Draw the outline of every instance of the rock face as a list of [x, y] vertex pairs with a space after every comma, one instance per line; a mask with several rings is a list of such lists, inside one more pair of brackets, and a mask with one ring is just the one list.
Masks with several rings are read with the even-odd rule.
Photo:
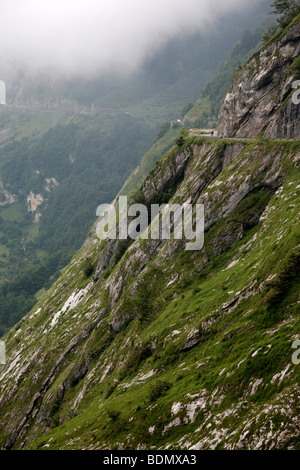
[[[255, 139], [239, 140], [198, 139], [187, 138], [182, 145], [173, 147], [155, 166], [131, 201], [145, 204], [203, 204], [205, 209], [205, 242], [202, 250], [186, 251], [184, 239], [153, 240], [149, 239], [100, 241], [94, 231], [78, 253], [34, 309], [4, 337], [7, 361], [0, 368], [0, 448], [7, 449], [212, 449], [296, 449], [299, 441], [299, 365], [292, 363], [293, 345], [300, 338], [296, 328], [299, 315], [299, 185], [300, 141]], [[259, 135], [267, 121], [266, 133], [273, 131], [280, 112], [268, 121], [250, 119], [248, 91], [244, 100], [241, 90], [237, 91], [236, 102], [244, 112], [228, 123], [224, 118], [222, 126], [229, 125], [228, 134]], [[281, 67], [286, 68], [284, 60], [281, 66], [266, 66], [260, 79], [252, 72], [260, 98], [252, 110], [260, 115], [266, 95], [270, 96], [269, 82], [273, 76], [284, 77]], [[281, 55], [293, 50], [293, 36], [282, 38]], [[83, 268], [87, 258], [95, 269], [87, 275]], [[228, 97], [222, 113], [230, 101]]]
[[0, 206], [4, 206], [12, 204], [16, 202], [17, 200], [17, 196], [13, 194], [9, 193], [9, 192], [4, 186], [1, 180], [0, 181]]
[[300, 79], [299, 61], [295, 62], [300, 56], [300, 20], [291, 27], [278, 39], [267, 45], [253, 57], [249, 61], [234, 81], [232, 88], [226, 97], [221, 109], [219, 119], [219, 134], [224, 137], [257, 137], [263, 134], [267, 138], [300, 138], [300, 103], [296, 95], [297, 91], [293, 88]]
[[28, 211], [34, 213], [36, 212], [38, 207], [44, 202], [44, 199], [42, 195], [40, 194], [34, 194], [31, 190], [29, 194], [27, 197], [27, 207]]
[[[9, 73], [6, 78], [6, 82], [9, 86], [8, 87], [7, 97], [4, 103], [8, 108], [37, 112], [45, 112], [61, 114], [61, 113], [72, 114], [90, 114], [101, 113], [110, 114], [115, 112], [114, 109], [101, 107], [96, 104], [84, 104], [71, 98], [66, 97], [68, 86], [65, 87], [60, 81], [51, 79], [51, 77], [42, 75], [35, 76], [28, 72], [20, 77], [11, 76]], [[1, 80], [0, 82], [0, 102], [1, 100]], [[39, 92], [32, 93], [38, 88]], [[4, 96], [2, 92], [2, 100], [4, 100]], [[69, 88], [73, 86], [69, 84]]]
[[[299, 258], [295, 232], [299, 216], [296, 203], [300, 145], [294, 142], [257, 142], [207, 141], [195, 138], [180, 148], [174, 147], [156, 166], [132, 200], [156, 203], [163, 193], [170, 203], [199, 203], [205, 206], [205, 245], [201, 251], [184, 252], [185, 240], [135, 240], [121, 249], [116, 242], [103, 242], [92, 236], [39, 303], [6, 337], [7, 363], [0, 367], [0, 446], [5, 449], [40, 448], [80, 449], [137, 448], [141, 446], [148, 448], [211, 449], [221, 446], [228, 449], [294, 448], [298, 435], [295, 409], [299, 391], [296, 368], [291, 366], [291, 334], [297, 309], [296, 289], [287, 287], [295, 279], [283, 270]], [[86, 279], [83, 275], [82, 266], [87, 257], [94, 261], [95, 274]], [[282, 308], [272, 313], [272, 298], [282, 298]], [[174, 398], [181, 407], [181, 418], [174, 419]], [[284, 292], [280, 290], [280, 276], [284, 276]], [[171, 386], [172, 392], [168, 401], [168, 391]], [[167, 395], [161, 403], [160, 394]], [[171, 435], [176, 426], [176, 436]]]

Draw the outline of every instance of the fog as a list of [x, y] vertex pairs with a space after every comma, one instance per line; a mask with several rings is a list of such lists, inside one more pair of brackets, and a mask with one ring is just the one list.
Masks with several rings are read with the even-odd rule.
[[134, 71], [169, 40], [177, 36], [199, 31], [204, 33], [218, 27], [219, 22], [227, 15], [251, 11], [264, 2], [263, 0], [184, 0], [0, 0], [0, 18], [1, 22], [0, 37], [0, 55], [2, 68], [8, 65], [26, 67], [33, 71], [49, 70], [71, 76], [93, 76], [109, 72], [128, 73]]

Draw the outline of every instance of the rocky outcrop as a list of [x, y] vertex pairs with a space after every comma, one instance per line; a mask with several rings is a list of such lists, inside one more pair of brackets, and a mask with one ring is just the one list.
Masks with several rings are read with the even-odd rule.
[[13, 203], [17, 202], [18, 199], [16, 195], [10, 193], [4, 186], [1, 180], [0, 181], [0, 206], [4, 206], [13, 204]]
[[[290, 359], [272, 355], [281, 354], [283, 331], [275, 338], [266, 330], [259, 341], [254, 321], [262, 321], [254, 315], [253, 310], [264, 303], [264, 290], [274, 274], [278, 256], [271, 240], [275, 233], [275, 244], [281, 244], [280, 253], [285, 253], [285, 240], [294, 229], [297, 209], [293, 203], [297, 184], [293, 179], [286, 181], [298, 169], [300, 148], [291, 143], [209, 141], [193, 139], [182, 148], [174, 147], [151, 173], [133, 199], [140, 198], [147, 204], [156, 200], [163, 192], [170, 198], [169, 202], [201, 204], [205, 206], [205, 245], [201, 251], [184, 252], [185, 240], [135, 240], [125, 247], [118, 246], [118, 241], [102, 242], [94, 234], [35, 308], [5, 338], [7, 349], [7, 364], [0, 367], [0, 446], [6, 449], [28, 448], [44, 436], [39, 445], [54, 448], [56, 436], [64, 423], [68, 422], [69, 434], [63, 437], [62, 448], [109, 448], [115, 444], [115, 437], [123, 446], [122, 436], [110, 433], [110, 410], [117, 408], [119, 394], [131, 393], [131, 384], [141, 388], [140, 396], [149, 397], [149, 389], [159, 397], [157, 403], [149, 402], [149, 406], [134, 401], [133, 408], [121, 410], [130, 434], [126, 446], [134, 449], [141, 445], [140, 428], [150, 436], [149, 446], [155, 447], [158, 433], [160, 447], [168, 447], [171, 442], [179, 448], [213, 448], [219, 444], [227, 448], [264, 448], [260, 426], [255, 427], [255, 419], [264, 419], [261, 402], [247, 401], [247, 396], [259, 393], [286, 368]], [[263, 405], [269, 410], [269, 426], [278, 430], [264, 433], [268, 438], [267, 448], [291, 446], [297, 433], [293, 424], [295, 399], [288, 404], [284, 422], [278, 421], [277, 408], [269, 403], [267, 394]], [[159, 396], [170, 388], [170, 376], [173, 389], [168, 407], [173, 409], [174, 397], [187, 411], [186, 418], [176, 420], [178, 441], [174, 444], [172, 417], [161, 413]], [[295, 372], [289, 369], [275, 398], [282, 404], [292, 392], [297, 395]], [[202, 396], [206, 387], [206, 375], [212, 380], [209, 408], [198, 405], [194, 390]], [[83, 279], [82, 264], [88, 256], [97, 266], [94, 278]], [[286, 321], [294, 322], [291, 300], [283, 309], [291, 314]], [[150, 406], [158, 407], [161, 423], [153, 416]], [[243, 343], [248, 335], [252, 340], [250, 353]], [[186, 370], [189, 378], [185, 387], [180, 378]], [[197, 418], [200, 424], [197, 430], [189, 427]], [[234, 416], [234, 423], [239, 422], [238, 428], [227, 419], [228, 414]], [[251, 426], [251, 434], [245, 435], [246, 426]], [[261, 370], [261, 364], [266, 364], [265, 372]], [[94, 440], [94, 432], [102, 436]], [[234, 276], [238, 279], [229, 287]], [[219, 409], [223, 400], [227, 405]], [[279, 203], [289, 210], [280, 208]]]
[[40, 194], [34, 194], [31, 190], [29, 194], [27, 197], [27, 210], [30, 212], [34, 213], [36, 212], [38, 207], [44, 202], [44, 199], [42, 195]]
[[[129, 202], [142, 203], [148, 208], [151, 204], [203, 204], [205, 209], [205, 242], [202, 250], [184, 251], [186, 240], [176, 240], [171, 225], [171, 238], [164, 240], [99, 240], [94, 230], [79, 252], [35, 308], [6, 335], [7, 364], [0, 366], [0, 447], [4, 449], [147, 449], [295, 449], [299, 440], [297, 409], [299, 390], [297, 365], [292, 364], [292, 342], [299, 339], [294, 331], [299, 305], [297, 294], [299, 247], [297, 235], [299, 184], [295, 175], [299, 171], [300, 142], [257, 139], [237, 140], [187, 138], [180, 146], [176, 146], [161, 159]], [[283, 130], [283, 117], [289, 105], [286, 95], [292, 79], [285, 74], [299, 44], [296, 25], [282, 37], [278, 54], [271, 44], [249, 63], [234, 85], [232, 95], [227, 97], [221, 112], [221, 129], [224, 135], [252, 136], [277, 134], [281, 122], [281, 135], [298, 132], [296, 127]], [[82, 268], [87, 258], [95, 267], [95, 273], [87, 275]], [[277, 86], [282, 87], [280, 99], [270, 99]], [[261, 68], [250, 72], [249, 64], [255, 64], [260, 56]], [[246, 92], [243, 97], [242, 87], [239, 83], [246, 83]]]
[[219, 119], [219, 135], [225, 137], [256, 137], [263, 135], [267, 138], [300, 138], [300, 105], [295, 93], [296, 82], [300, 79], [299, 65], [296, 61], [300, 54], [300, 20], [276, 40], [268, 44], [250, 59], [242, 71], [235, 79], [231, 89], [228, 93], [221, 108]]

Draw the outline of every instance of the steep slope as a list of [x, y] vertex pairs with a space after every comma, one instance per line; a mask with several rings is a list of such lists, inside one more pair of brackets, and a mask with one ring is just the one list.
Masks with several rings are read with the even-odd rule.
[[[138, 197], [150, 201], [177, 188], [172, 201], [183, 202], [189, 199], [206, 204], [206, 237], [203, 251], [185, 252], [183, 241], [136, 241], [121, 255], [119, 242], [104, 243], [92, 237], [35, 309], [6, 336], [8, 361], [1, 371], [1, 445], [5, 448], [137, 448], [153, 446], [157, 448], [295, 448], [298, 436], [296, 408], [299, 390], [298, 383], [299, 367], [292, 363], [292, 343], [299, 327], [298, 308], [299, 216], [298, 211], [300, 142], [221, 141], [213, 143], [188, 139], [183, 149], [175, 148], [163, 158], [146, 180]], [[87, 256], [98, 263], [94, 277], [85, 278], [81, 267]]]
[[[113, 199], [148, 148], [155, 134], [153, 130], [145, 121], [126, 115], [113, 116], [101, 115], [65, 117], [55, 124], [55, 118], [46, 120], [45, 115], [37, 115], [12, 111], [1, 114], [10, 122], [0, 119], [0, 127], [11, 131], [9, 138], [0, 144], [0, 337], [5, 329], [14, 325], [30, 310], [36, 301], [35, 295], [40, 289], [51, 285], [50, 277], [66, 264], [81, 246], [94, 220], [97, 206], [103, 201], [108, 202]], [[17, 128], [21, 135], [16, 132]]]
[[[183, 103], [196, 97], [221, 60], [246, 27], [257, 23], [267, 10], [262, 4], [251, 17], [231, 17], [222, 23], [218, 31], [202, 36], [194, 34], [172, 40], [159, 52], [148, 58], [141, 72], [128, 78], [104, 77], [91, 80], [58, 78], [47, 74], [35, 75], [24, 69], [17, 74], [2, 61], [1, 78], [6, 81], [8, 106], [0, 107], [0, 337], [32, 308], [41, 294], [51, 283], [59, 270], [81, 245], [94, 219], [95, 209], [100, 202], [109, 202], [114, 197], [149, 145], [163, 119], [177, 119]], [[149, 150], [123, 188], [125, 195], [141, 184], [157, 160], [171, 147], [178, 131], [173, 127]], [[233, 22], [239, 26], [232, 28]]]
[[[130, 202], [143, 203], [148, 209], [152, 203], [205, 204], [205, 243], [200, 251], [185, 251], [186, 240], [151, 240], [99, 241], [94, 229], [81, 250], [34, 309], [6, 335], [7, 363], [0, 367], [0, 446], [5, 449], [295, 449], [299, 444], [299, 351], [293, 350], [294, 342], [299, 339], [299, 191], [300, 140], [286, 140], [284, 127], [278, 139], [202, 139], [190, 137], [177, 139], [175, 146], [157, 163], [139, 189], [131, 195]], [[284, 65], [278, 55], [278, 71]], [[263, 97], [257, 94], [257, 108]]]
[[249, 61], [234, 81], [232, 88], [226, 97], [220, 112], [219, 125], [219, 134], [225, 137], [258, 137], [261, 133], [268, 138], [300, 138], [300, 110], [298, 96], [294, 100], [295, 86], [299, 87], [300, 71], [299, 66], [300, 44], [300, 15], [298, 15], [293, 24], [281, 32], [256, 54]]

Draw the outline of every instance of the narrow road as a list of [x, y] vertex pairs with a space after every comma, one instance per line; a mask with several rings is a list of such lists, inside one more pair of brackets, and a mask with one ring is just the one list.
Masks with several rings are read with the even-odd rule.
[[199, 137], [208, 137], [210, 138], [214, 137], [218, 137], [218, 131], [214, 130], [214, 134], [212, 137], [211, 133], [212, 129], [191, 129], [189, 130], [189, 134], [190, 136]]
[[[189, 132], [189, 136], [194, 137], [203, 137], [209, 139], [215, 139], [219, 140], [221, 139], [237, 141], [247, 141], [268, 140], [266, 137], [266, 139], [258, 137], [222, 137], [218, 135], [218, 131], [214, 131], [214, 135], [212, 137], [211, 133], [211, 129], [190, 129]], [[280, 139], [270, 138], [270, 140], [281, 142], [282, 141], [290, 142], [300, 140], [298, 139], [286, 139], [284, 138]]]
[[10, 110], [14, 110], [22, 112], [27, 112], [35, 114], [37, 113], [42, 114], [68, 115], [95, 115], [93, 114], [107, 115], [116, 114], [116, 111], [112, 109], [111, 110], [105, 109], [100, 109], [96, 111], [92, 111], [84, 110], [80, 111], [72, 110], [66, 111], [58, 110], [52, 109], [54, 110], [40, 108], [40, 109], [36, 108], [36, 109], [13, 105], [5, 104], [1, 104], [1, 106], [5, 108]]

